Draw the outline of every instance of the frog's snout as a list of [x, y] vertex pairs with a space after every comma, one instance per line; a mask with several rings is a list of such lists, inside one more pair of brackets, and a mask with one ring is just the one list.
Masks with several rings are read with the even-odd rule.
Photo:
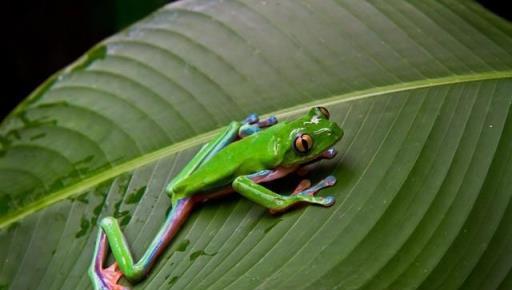
[[333, 122], [330, 129], [331, 129], [332, 134], [336, 137], [336, 141], [337, 141], [342, 138], [342, 137], [344, 133], [342, 129], [338, 126], [338, 124]]

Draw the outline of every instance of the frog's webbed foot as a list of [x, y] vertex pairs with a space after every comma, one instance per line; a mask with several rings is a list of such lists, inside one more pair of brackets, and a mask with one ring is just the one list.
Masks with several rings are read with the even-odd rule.
[[295, 195], [301, 193], [305, 190], [311, 187], [311, 181], [308, 179], [302, 179], [294, 190], [291, 195]]
[[[295, 195], [307, 195], [312, 196], [319, 192], [320, 190], [324, 188], [331, 187], [336, 183], [336, 178], [333, 176], [328, 176], [313, 186], [308, 187], [303, 190], [298, 190], [301, 184], [299, 182], [299, 184], [292, 194]], [[333, 204], [325, 204], [329, 206]], [[334, 202], [334, 198], [332, 198], [333, 200]], [[311, 184], [310, 181], [309, 184]]]
[[271, 116], [268, 118], [261, 120], [257, 114], [250, 114], [243, 122], [242, 120], [242, 125], [240, 127], [238, 134], [239, 138], [243, 138], [253, 134], [260, 131], [261, 129], [275, 125], [278, 121], [276, 117], [275, 116]]
[[118, 284], [119, 279], [123, 276], [118, 266], [117, 262], [115, 262], [107, 268], [103, 268], [103, 264], [106, 259], [109, 245], [106, 236], [104, 232], [100, 231], [96, 244], [96, 247], [93, 262], [89, 270], [89, 275], [92, 280], [94, 285], [94, 289], [99, 290], [129, 290], [130, 288]]
[[102, 279], [108, 287], [104, 289], [106, 290], [130, 290], [129, 288], [121, 285], [117, 283], [122, 276], [123, 275], [119, 269], [117, 262], [114, 262], [113, 264], [106, 268], [101, 270]]
[[259, 120], [259, 116], [255, 113], [251, 113], [242, 121], [242, 125], [249, 124], [254, 124], [258, 122]]
[[[308, 179], [303, 179], [297, 186], [290, 196], [297, 196], [300, 200], [300, 196], [304, 196], [304, 202], [316, 204], [328, 207], [333, 205], [336, 199], [332, 196], [320, 197], [312, 197], [317, 193], [324, 188], [333, 186], [336, 182], [335, 176], [328, 176], [313, 186], [311, 186], [311, 181]], [[294, 204], [283, 208], [270, 208], [269, 211], [272, 214], [281, 213], [286, 211], [290, 209]]]

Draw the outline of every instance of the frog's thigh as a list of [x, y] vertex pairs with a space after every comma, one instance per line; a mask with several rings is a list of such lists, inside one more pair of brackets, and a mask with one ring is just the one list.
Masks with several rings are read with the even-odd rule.
[[234, 141], [237, 137], [238, 131], [240, 127], [240, 122], [233, 121], [218, 135], [212, 140], [208, 143], [203, 146], [199, 151], [187, 164], [175, 178], [170, 182], [166, 188], [166, 191], [169, 196], [172, 196], [175, 190], [174, 189], [175, 185], [180, 181], [189, 176], [206, 162], [214, 156], [223, 148]]

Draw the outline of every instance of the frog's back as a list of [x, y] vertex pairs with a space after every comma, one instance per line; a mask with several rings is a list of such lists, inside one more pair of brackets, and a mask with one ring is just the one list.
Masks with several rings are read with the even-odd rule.
[[238, 176], [251, 174], [261, 170], [274, 168], [279, 162], [279, 158], [277, 158], [274, 145], [277, 141], [275, 136], [271, 132], [272, 130], [268, 129], [257, 134], [242, 139], [230, 144], [221, 150], [214, 156], [189, 176], [176, 183], [173, 191], [177, 194], [185, 196], [190, 196], [196, 193], [207, 191], [229, 185]]

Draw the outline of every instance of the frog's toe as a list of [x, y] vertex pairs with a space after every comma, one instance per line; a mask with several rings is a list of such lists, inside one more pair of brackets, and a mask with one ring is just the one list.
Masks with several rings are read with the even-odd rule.
[[244, 138], [260, 131], [260, 128], [255, 125], [245, 124], [239, 128], [238, 135], [239, 138]]
[[272, 126], [278, 123], [278, 120], [276, 116], [271, 116], [267, 118], [258, 122], [258, 124], [257, 124], [259, 128], [263, 128]]
[[326, 159], [330, 159], [334, 158], [337, 154], [337, 153], [336, 149], [332, 148], [329, 148], [329, 149], [322, 153], [322, 158]]
[[323, 181], [325, 186], [329, 187], [334, 185], [336, 182], [336, 178], [333, 176], [327, 176]]
[[336, 182], [336, 178], [333, 176], [328, 176], [322, 180], [318, 183], [313, 186], [310, 186], [310, 185], [299, 192], [296, 190], [292, 193], [295, 195], [299, 194], [300, 195], [307, 195], [311, 196], [317, 194], [320, 190], [324, 188], [333, 186]]
[[[311, 181], [308, 179], [305, 179], [301, 180], [294, 190], [291, 195], [303, 194], [305, 193], [307, 189], [311, 187]], [[313, 192], [308, 192], [305, 194], [312, 195], [315, 193]]]
[[333, 196], [325, 196], [327, 197], [323, 197], [322, 204], [324, 206], [328, 207], [332, 206], [335, 202], [335, 197]]
[[250, 114], [246, 117], [242, 123], [247, 124], [253, 124], [258, 122], [259, 121], [259, 117], [256, 113], [252, 113]]

